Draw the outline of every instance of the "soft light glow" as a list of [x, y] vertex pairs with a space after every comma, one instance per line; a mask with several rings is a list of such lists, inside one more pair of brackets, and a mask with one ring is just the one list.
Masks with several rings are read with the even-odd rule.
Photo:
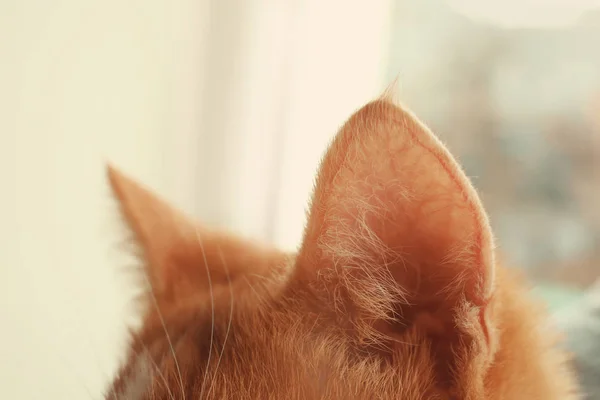
[[587, 11], [600, 7], [600, 0], [507, 0], [503, 1], [489, 0], [448, 0], [449, 4], [459, 12], [471, 18], [493, 23], [507, 28], [534, 27], [566, 26], [574, 23]]

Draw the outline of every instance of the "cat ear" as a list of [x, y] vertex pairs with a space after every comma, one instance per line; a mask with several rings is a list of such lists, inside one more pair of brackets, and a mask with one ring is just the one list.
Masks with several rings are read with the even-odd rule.
[[229, 235], [217, 232], [211, 232], [199, 226], [190, 218], [112, 166], [108, 166], [107, 171], [110, 184], [116, 197], [120, 204], [123, 217], [131, 229], [136, 241], [143, 252], [146, 272], [158, 301], [171, 302], [208, 293], [210, 283], [215, 287], [228, 284], [244, 274], [262, 275], [268, 273], [274, 266], [282, 263], [285, 257], [282, 252]]
[[343, 312], [357, 312], [369, 321], [400, 320], [408, 324], [424, 315], [446, 319], [449, 326], [455, 326], [454, 311], [471, 307], [484, 310], [494, 289], [494, 260], [492, 236], [486, 215], [474, 189], [457, 163], [438, 139], [410, 113], [392, 102], [387, 92], [385, 97], [367, 105], [355, 113], [341, 129], [323, 160], [316, 185], [304, 238], [297, 260], [297, 280], [336, 285], [336, 291], [329, 288], [327, 293], [337, 293], [336, 305], [350, 303]]

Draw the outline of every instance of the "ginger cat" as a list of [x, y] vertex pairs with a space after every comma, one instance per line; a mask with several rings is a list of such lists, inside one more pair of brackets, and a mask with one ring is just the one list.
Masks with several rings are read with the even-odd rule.
[[142, 328], [133, 334], [127, 360], [106, 395], [109, 400], [178, 399], [405, 399], [567, 400], [580, 398], [566, 355], [555, 348], [555, 335], [548, 331], [544, 312], [514, 273], [495, 263], [493, 236], [486, 215], [477, 194], [455, 160], [435, 136], [409, 112], [397, 104], [387, 94], [361, 108], [343, 125], [327, 152], [319, 171], [302, 244], [297, 254], [288, 254], [225, 234], [210, 231], [198, 225], [111, 166], [107, 174], [126, 219], [143, 251], [145, 271], [152, 287]]

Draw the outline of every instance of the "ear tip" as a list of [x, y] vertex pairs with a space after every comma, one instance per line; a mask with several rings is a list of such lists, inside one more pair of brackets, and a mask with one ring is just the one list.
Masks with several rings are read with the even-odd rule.
[[391, 82], [380, 96], [378, 100], [398, 106], [399, 104], [399, 81], [400, 75], [399, 77], [399, 73]]
[[108, 160], [105, 164], [105, 170], [106, 176], [111, 187], [115, 192], [120, 193], [125, 183], [129, 182], [130, 180], [122, 171]]
[[121, 174], [117, 167], [114, 166], [110, 161], [106, 161], [105, 164], [105, 172], [109, 182], [114, 186], [115, 181], [118, 180], [118, 179]]

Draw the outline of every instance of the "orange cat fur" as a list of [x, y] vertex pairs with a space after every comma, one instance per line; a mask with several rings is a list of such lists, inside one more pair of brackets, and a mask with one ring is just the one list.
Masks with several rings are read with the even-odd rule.
[[359, 109], [340, 130], [326, 154], [319, 171], [303, 241], [297, 254], [288, 254], [203, 228], [112, 167], [108, 176], [126, 219], [144, 253], [145, 270], [152, 288], [142, 328], [133, 334], [127, 360], [107, 394], [106, 399], [443, 399], [566, 400], [580, 398], [565, 355], [555, 348], [555, 335], [548, 330], [543, 309], [529, 297], [526, 286], [510, 271], [495, 263], [493, 239], [486, 214], [477, 195], [462, 170], [439, 140], [409, 112], [397, 105], [387, 95]]

